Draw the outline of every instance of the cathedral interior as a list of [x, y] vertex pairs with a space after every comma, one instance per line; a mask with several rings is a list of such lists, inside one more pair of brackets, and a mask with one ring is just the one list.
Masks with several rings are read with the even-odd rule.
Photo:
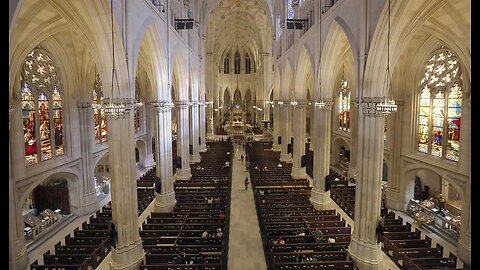
[[9, 270], [88, 270], [276, 270], [317, 269], [370, 270], [471, 269], [471, 201], [471, 0], [48, 0], [9, 0]]

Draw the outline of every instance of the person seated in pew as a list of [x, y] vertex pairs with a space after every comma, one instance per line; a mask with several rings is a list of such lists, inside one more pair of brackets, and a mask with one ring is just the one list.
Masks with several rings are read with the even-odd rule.
[[282, 167], [282, 164], [280, 163], [276, 166], [278, 167]]
[[327, 240], [328, 243], [334, 243], [337, 241], [333, 238], [330, 238], [330, 236]]
[[217, 237], [218, 238], [222, 238], [223, 237], [223, 233], [221, 228], [217, 228], [216, 238]]
[[323, 240], [323, 233], [322, 231], [317, 229], [318, 230], [313, 231], [312, 234], [317, 242], [322, 242]]
[[278, 242], [279, 245], [285, 245], [286, 244], [284, 239], [281, 238], [283, 237], [279, 237]]
[[174, 260], [175, 264], [187, 264], [188, 260], [187, 259], [186, 253], [184, 252], [182, 252], [178, 255], [177, 256]]
[[196, 264], [206, 264], [207, 262], [202, 252], [200, 252], [197, 257]]
[[305, 236], [305, 232], [302, 230], [300, 230], [297, 234], [297, 236]]
[[223, 220], [225, 219], [225, 213], [221, 212], [220, 214], [219, 212], [218, 219]]
[[229, 161], [225, 161], [223, 168], [223, 169], [228, 168], [229, 168], [230, 164]]
[[212, 204], [213, 202], [213, 197], [209, 197], [208, 199], [207, 197], [207, 202], [208, 204]]
[[206, 229], [202, 234], [202, 238], [207, 238], [209, 235], [208, 231]]
[[264, 190], [261, 190], [260, 188], [259, 193], [259, 194], [263, 196], [264, 194]]

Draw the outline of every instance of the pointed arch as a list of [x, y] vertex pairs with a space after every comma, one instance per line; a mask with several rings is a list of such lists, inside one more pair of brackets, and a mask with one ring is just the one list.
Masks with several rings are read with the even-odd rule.
[[354, 67], [354, 75], [355, 81], [358, 81], [358, 49], [355, 45], [353, 34], [347, 24], [340, 17], [336, 17], [330, 26], [322, 51], [321, 61], [317, 76], [322, 87], [317, 87], [314, 96], [323, 99], [330, 99], [334, 97], [335, 82], [339, 68], [338, 64], [345, 54], [350, 52], [353, 59]]
[[311, 55], [305, 46], [301, 50], [299, 55], [298, 62], [296, 69], [296, 73], [294, 85], [295, 87], [294, 91], [295, 91], [294, 95], [295, 99], [301, 100], [306, 99], [307, 89], [307, 85], [312, 83], [306, 80], [309, 79], [314, 79], [311, 75], [313, 72], [312, 56]]

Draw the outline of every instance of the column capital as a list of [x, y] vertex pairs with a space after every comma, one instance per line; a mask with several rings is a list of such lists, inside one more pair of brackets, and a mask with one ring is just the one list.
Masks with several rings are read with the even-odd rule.
[[149, 105], [158, 108], [158, 107], [163, 108], [172, 108], [174, 107], [174, 103], [172, 101], [168, 100], [151, 100], [146, 102], [146, 105]]
[[385, 114], [377, 109], [377, 106], [385, 100], [385, 97], [364, 97], [359, 100], [362, 108], [363, 113], [365, 116], [374, 117], [381, 117], [385, 116]]
[[183, 108], [187, 108], [189, 104], [189, 101], [187, 100], [176, 100], [178, 101], [174, 101], [175, 107]]

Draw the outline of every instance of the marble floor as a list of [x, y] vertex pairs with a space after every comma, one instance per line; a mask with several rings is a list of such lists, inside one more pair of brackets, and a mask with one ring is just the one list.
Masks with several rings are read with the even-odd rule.
[[235, 146], [234, 155], [232, 165], [232, 182], [231, 201], [229, 242], [228, 259], [228, 270], [262, 270], [267, 269], [257, 216], [251, 183], [246, 192], [244, 189], [245, 176], [250, 179], [249, 173], [245, 171], [245, 160], [243, 164], [240, 158], [242, 154], [245, 156], [244, 149], [240, 146]]

